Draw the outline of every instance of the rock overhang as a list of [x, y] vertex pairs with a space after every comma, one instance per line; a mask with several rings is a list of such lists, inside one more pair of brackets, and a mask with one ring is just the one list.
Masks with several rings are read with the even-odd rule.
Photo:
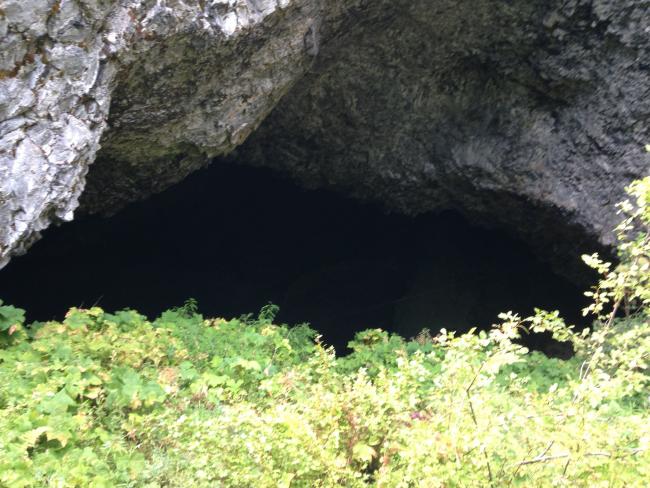
[[[648, 157], [642, 149], [647, 140], [650, 106], [647, 55], [650, 38], [647, 1], [424, 1], [224, 1], [188, 2], [127, 2], [102, 10], [82, 10], [80, 16], [97, 20], [83, 23], [99, 64], [70, 62], [67, 76], [63, 62], [48, 67], [46, 84], [25, 90], [31, 71], [22, 67], [1, 83], [19, 85], [25, 97], [9, 92], [8, 100], [23, 100], [8, 119], [3, 181], [0, 191], [0, 244], [3, 257], [23, 251], [49, 222], [71, 218], [81, 194], [81, 211], [111, 213], [128, 203], [166, 188], [215, 157], [279, 169], [311, 187], [330, 186], [363, 199], [379, 200], [394, 211], [418, 213], [453, 207], [484, 223], [508, 227], [549, 257], [572, 255], [590, 245], [612, 245], [612, 229], [617, 221], [614, 203], [624, 198], [624, 187], [633, 179], [648, 174]], [[89, 2], [63, 2], [47, 22], [79, 30], [79, 24], [57, 20], [72, 5], [93, 5]], [[72, 49], [68, 39], [76, 33], [46, 38], [47, 53]], [[49, 100], [47, 118], [57, 113], [59, 126], [40, 121], [36, 96]], [[16, 144], [16, 134], [35, 121], [39, 134]], [[40, 153], [44, 147], [63, 158], [57, 166]], [[36, 52], [34, 65], [44, 62]]]

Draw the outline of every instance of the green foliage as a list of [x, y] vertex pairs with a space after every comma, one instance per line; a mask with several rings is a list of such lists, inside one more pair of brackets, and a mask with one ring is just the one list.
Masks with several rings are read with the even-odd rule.
[[3, 301], [0, 299], [0, 346], [5, 346], [12, 343], [15, 339], [21, 335], [20, 332], [22, 331], [25, 317], [24, 311], [8, 305], [3, 305]]
[[[433, 337], [427, 330], [411, 341], [377, 330], [363, 331], [350, 344], [352, 354], [338, 359], [307, 325], [293, 328], [273, 324], [278, 308], [266, 305], [257, 317], [204, 319], [193, 300], [151, 322], [132, 310], [109, 314], [99, 309], [71, 309], [64, 321], [24, 326], [24, 312], [0, 303], [0, 487], [8, 487], [325, 487], [646, 486], [650, 478], [649, 269], [650, 179], [632, 186], [633, 202], [620, 206], [627, 216], [619, 231], [621, 242], [620, 265], [611, 266], [594, 255], [585, 260], [603, 274], [587, 312], [596, 316], [592, 330], [578, 331], [566, 325], [557, 312], [539, 311], [529, 319], [506, 313], [491, 331], [457, 335], [444, 331]], [[531, 352], [519, 344], [520, 333], [549, 332], [558, 340], [572, 343], [576, 356], [566, 361]]]

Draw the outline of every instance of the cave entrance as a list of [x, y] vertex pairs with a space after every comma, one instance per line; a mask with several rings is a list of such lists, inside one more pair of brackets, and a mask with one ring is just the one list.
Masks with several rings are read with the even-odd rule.
[[280, 306], [279, 321], [291, 324], [308, 322], [323, 335], [323, 340], [343, 353], [356, 332], [366, 328], [381, 328], [410, 338], [423, 328], [465, 331], [473, 326], [485, 328], [497, 321], [497, 313], [508, 310], [527, 315], [536, 307], [559, 310], [571, 321], [579, 321], [584, 299], [581, 288], [552, 272], [549, 266], [536, 258], [526, 245], [502, 232], [475, 227], [453, 211], [413, 218], [386, 213], [380, 208], [322, 190], [307, 191], [267, 170], [217, 162], [165, 192], [130, 206], [112, 218], [88, 217], [46, 232], [44, 238], [25, 257], [17, 258], [0, 273], [0, 298], [27, 310], [29, 321], [61, 318], [69, 306], [99, 306], [109, 310], [131, 307], [152, 318], [192, 296], [204, 315], [229, 317], [257, 311], [270, 301]]

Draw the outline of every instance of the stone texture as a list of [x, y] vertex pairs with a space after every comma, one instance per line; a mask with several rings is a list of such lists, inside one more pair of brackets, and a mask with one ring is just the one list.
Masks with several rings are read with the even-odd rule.
[[[110, 173], [116, 180], [99, 184], [106, 189], [97, 206], [106, 209], [159, 190], [178, 180], [213, 156], [226, 153], [247, 137], [300, 75], [310, 55], [304, 39], [312, 31], [319, 2], [290, 5], [289, 0], [0, 0], [0, 268], [12, 254], [23, 253], [50, 223], [72, 219], [85, 183], [86, 174], [99, 148], [99, 142], [106, 129], [109, 111], [115, 114], [110, 123], [112, 127], [102, 143], [120, 171]], [[136, 177], [136, 187], [128, 184]]]
[[23, 252], [52, 220], [70, 220], [84, 185], [84, 176], [95, 155], [109, 106], [109, 94], [104, 72], [100, 65], [100, 54], [103, 44], [99, 31], [108, 20], [109, 7], [99, 2], [62, 2], [51, 0], [3, 0], [0, 4], [0, 266], [6, 263], [9, 254]]
[[589, 245], [610, 245], [616, 218], [612, 204], [621, 199], [627, 182], [648, 172], [648, 157], [642, 150], [648, 140], [649, 94], [650, 0], [121, 0], [0, 0], [0, 261], [24, 250], [50, 222], [71, 219], [92, 161], [88, 184], [82, 198], [83, 211], [109, 213], [174, 183], [215, 157], [225, 156], [241, 145], [227, 160], [278, 168], [311, 187], [331, 187], [361, 198], [381, 201], [389, 208], [414, 214], [453, 206], [485, 225], [505, 225], [549, 257], [568, 256]]
[[311, 187], [330, 186], [361, 198], [379, 200], [389, 208], [414, 214], [454, 206], [479, 223], [504, 226], [523, 238], [566, 273], [575, 275], [578, 270], [565, 268], [570, 262], [579, 266], [578, 254], [611, 245], [617, 218], [613, 204], [624, 198], [624, 188], [631, 179], [648, 174], [650, 160], [643, 149], [649, 138], [650, 92], [650, 1], [529, 1], [424, 0], [398, 3], [381, 18], [362, 17], [356, 25], [324, 45], [313, 68], [237, 154], [236, 160], [281, 169]]

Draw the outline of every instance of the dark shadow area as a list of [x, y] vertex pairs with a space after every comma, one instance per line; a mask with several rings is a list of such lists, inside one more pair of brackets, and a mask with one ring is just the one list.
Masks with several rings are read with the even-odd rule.
[[[267, 170], [215, 163], [162, 194], [132, 205], [113, 218], [88, 217], [49, 231], [27, 256], [17, 258], [0, 273], [0, 299], [28, 310], [28, 320], [61, 318], [69, 306], [100, 306], [111, 311], [129, 306], [153, 318], [164, 310], [181, 304], [189, 297], [196, 298], [204, 315], [229, 317], [257, 311], [269, 301], [282, 307], [278, 320], [289, 323], [309, 322], [341, 353], [356, 331], [374, 326], [412, 337], [423, 327], [464, 331], [473, 326], [488, 327], [497, 320], [498, 312], [509, 310], [528, 315], [535, 307], [560, 310], [569, 321], [577, 322], [585, 302], [581, 288], [554, 274], [548, 265], [537, 260], [523, 243], [499, 231], [487, 230], [470, 225], [459, 215], [451, 212], [414, 218], [386, 214], [379, 208], [324, 191], [305, 191]], [[544, 343], [530, 344], [543, 349]]]

